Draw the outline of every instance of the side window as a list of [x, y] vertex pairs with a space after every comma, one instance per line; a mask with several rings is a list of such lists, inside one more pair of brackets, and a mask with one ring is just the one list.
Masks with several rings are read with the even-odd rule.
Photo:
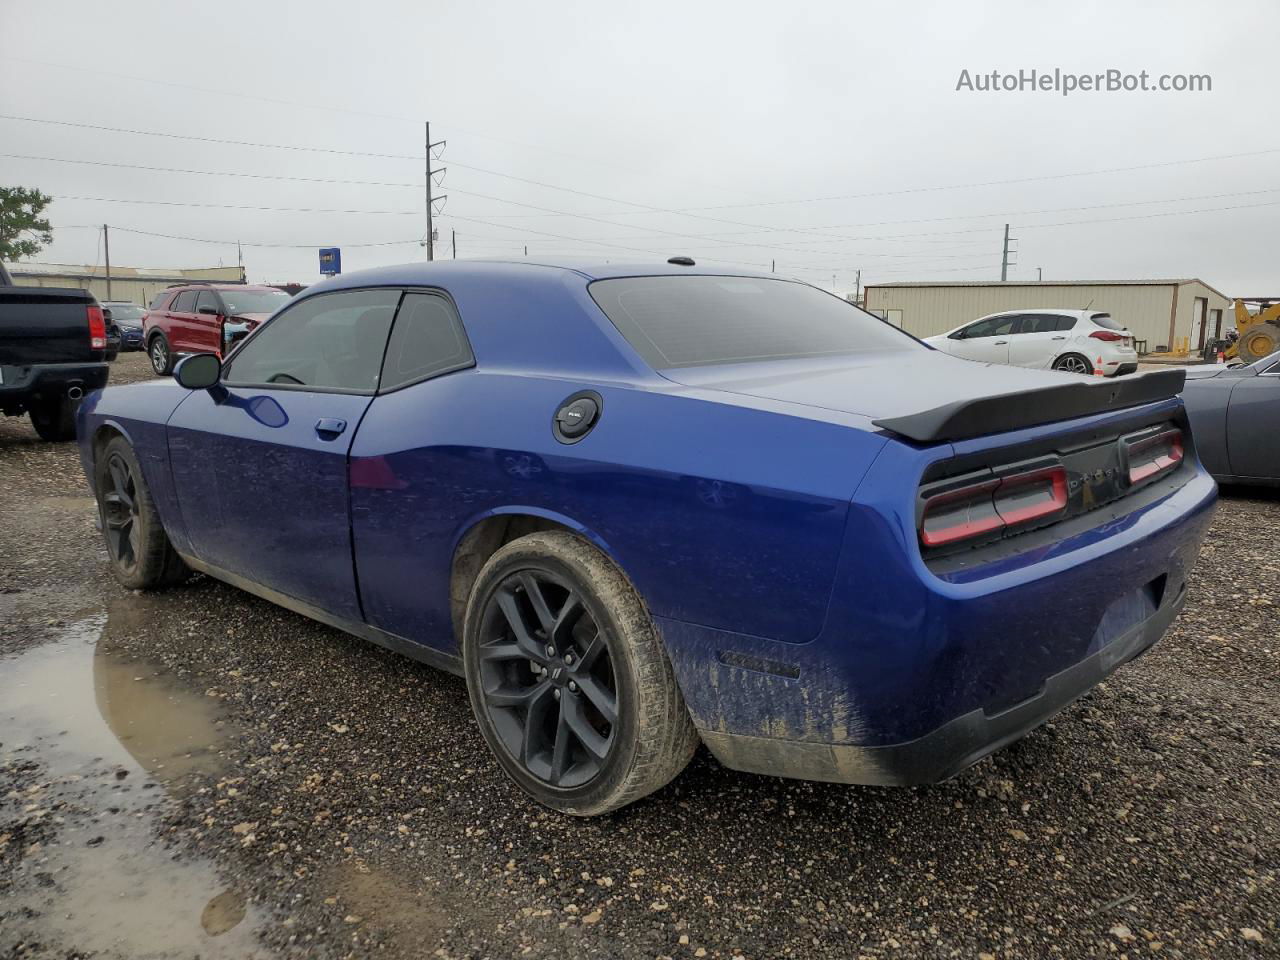
[[158, 310], [162, 309], [170, 296], [170, 294], [166, 291], [162, 291], [155, 296], [149, 307], [150, 310]]
[[218, 313], [222, 313], [222, 308], [217, 294], [210, 290], [204, 290], [200, 292], [196, 301], [195, 312], [199, 312], [205, 307], [211, 308]]
[[987, 319], [976, 323], [966, 328], [965, 339], [1008, 335], [1013, 328], [1014, 324], [1018, 319], [1018, 315], [1007, 315]]
[[1069, 316], [1061, 316], [1057, 318], [1056, 332], [1064, 332], [1072, 330], [1077, 323], [1077, 319]]
[[439, 295], [411, 293], [406, 295], [397, 314], [386, 353], [380, 389], [384, 391], [435, 375], [473, 365], [474, 358], [458, 315], [449, 301]]
[[1064, 318], [1054, 315], [1036, 314], [1023, 315], [1021, 325], [1018, 332], [1023, 334], [1032, 333], [1050, 333], [1055, 332], [1059, 329], [1058, 324]]
[[226, 369], [223, 380], [230, 385], [306, 386], [321, 389], [374, 392], [378, 385], [380, 367], [400, 292], [396, 289], [373, 289], [317, 295], [303, 300], [277, 314], [240, 347]]
[[184, 313], [193, 313], [196, 295], [196, 291], [190, 290], [186, 290], [179, 293], [170, 308], [171, 312]]

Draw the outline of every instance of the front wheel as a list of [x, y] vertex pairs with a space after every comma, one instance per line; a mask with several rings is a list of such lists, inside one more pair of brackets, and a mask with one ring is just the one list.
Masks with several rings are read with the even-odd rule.
[[162, 587], [182, 581], [191, 572], [172, 546], [163, 528], [134, 451], [124, 436], [116, 436], [111, 439], [99, 453], [95, 463], [95, 491], [112, 572], [124, 587], [135, 589]]
[[75, 439], [75, 416], [78, 404], [67, 396], [54, 400], [44, 400], [32, 405], [29, 411], [29, 415], [34, 428], [42, 440], [53, 442], [61, 442]]
[[535, 533], [509, 543], [494, 554], [481, 571], [468, 602], [463, 639], [464, 669], [472, 706], [483, 736], [506, 773], [525, 791], [550, 808], [587, 817], [611, 812], [663, 787], [686, 766], [699, 742], [662, 644], [638, 594], [609, 559], [584, 540], [565, 531]]
[[151, 339], [148, 351], [153, 370], [157, 376], [166, 376], [172, 373], [172, 359], [168, 343], [163, 334], [158, 334]]

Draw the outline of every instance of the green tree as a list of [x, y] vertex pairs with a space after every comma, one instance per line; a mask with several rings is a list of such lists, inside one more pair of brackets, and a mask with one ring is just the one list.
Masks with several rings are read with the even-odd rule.
[[41, 215], [52, 199], [38, 190], [20, 187], [0, 187], [0, 261], [13, 261], [32, 257], [53, 240], [51, 224]]

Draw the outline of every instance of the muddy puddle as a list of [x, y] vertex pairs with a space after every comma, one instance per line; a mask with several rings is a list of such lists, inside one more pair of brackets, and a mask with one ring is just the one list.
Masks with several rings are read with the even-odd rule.
[[104, 615], [84, 619], [65, 629], [56, 641], [0, 661], [0, 769], [8, 796], [0, 796], [0, 955], [23, 944], [63, 955], [139, 958], [251, 958], [263, 955], [254, 933], [263, 920], [237, 889], [220, 877], [211, 862], [187, 857], [162, 842], [159, 816], [192, 785], [193, 773], [217, 776], [224, 771], [218, 749], [230, 732], [218, 715], [215, 701], [185, 687], [152, 664], [127, 658], [111, 646], [112, 629], [127, 629], [135, 612], [124, 602], [112, 610], [112, 628]]

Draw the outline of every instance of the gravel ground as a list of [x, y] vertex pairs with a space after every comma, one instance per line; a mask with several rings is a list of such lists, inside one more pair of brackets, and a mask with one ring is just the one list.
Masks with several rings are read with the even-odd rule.
[[[881, 957], [1280, 956], [1280, 721], [1275, 707], [1280, 690], [1280, 556], [1276, 544], [1280, 496], [1226, 490], [1182, 617], [1155, 649], [1035, 733], [943, 786], [900, 790], [788, 782], [727, 772], [702, 752], [672, 786], [612, 817], [582, 822], [536, 808], [499, 774], [474, 727], [462, 683], [203, 577], [163, 594], [130, 594], [110, 578], [73, 444], [40, 444], [24, 420], [0, 420], [0, 758], [0, 956], [613, 957]], [[112, 370], [115, 382], [147, 376], [145, 356], [125, 354]], [[139, 931], [151, 924], [165, 934], [154, 944]]]

